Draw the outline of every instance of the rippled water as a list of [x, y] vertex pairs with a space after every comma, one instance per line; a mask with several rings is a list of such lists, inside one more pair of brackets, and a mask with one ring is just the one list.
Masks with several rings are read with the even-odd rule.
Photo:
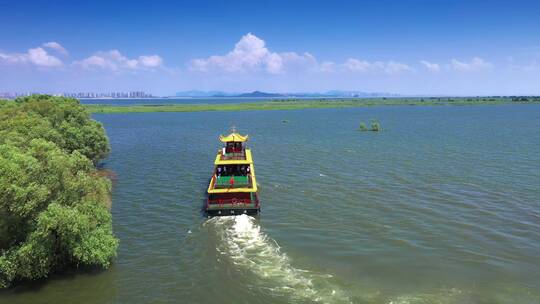
[[224, 104], [253, 102], [273, 100], [274, 99], [283, 99], [282, 97], [278, 98], [262, 97], [192, 97], [194, 98], [186, 97], [173, 97], [169, 98], [157, 98], [117, 99], [80, 99], [81, 104], [94, 104], [117, 105], [145, 105], [160, 104], [158, 105], [167, 104]]
[[[143, 98], [129, 99], [113, 98], [109, 99], [105, 98], [98, 98], [80, 99], [81, 103], [86, 104], [100, 104], [121, 106], [134, 105], [152, 105], [175, 104], [224, 104], [235, 103], [254, 102], [286, 99], [289, 97], [192, 97], [171, 97], [169, 98]], [[333, 98], [327, 97], [323, 98], [303, 97], [294, 97], [291, 99], [333, 99], [331, 100], [339, 99], [346, 100], [352, 98], [343, 97]]]
[[80, 99], [81, 104], [93, 104], [116, 105], [148, 105], [181, 104], [231, 104], [244, 103], [265, 102], [275, 100], [293, 99], [314, 100], [321, 100], [325, 99], [336, 100], [346, 100], [357, 99], [359, 98], [343, 97], [317, 97], [319, 98], [311, 97], [192, 97], [194, 98], [186, 97], [172, 97], [168, 98], [154, 98], [120, 99], [122, 98], [116, 99]]
[[[113, 195], [114, 230], [121, 241], [118, 258], [111, 270], [96, 273], [55, 276], [45, 283], [22, 286], [0, 294], [0, 302], [13, 303], [77, 302], [82, 303], [146, 303], [150, 302], [211, 303], [540, 303], [540, 105], [518, 105], [514, 106], [418, 107], [386, 107], [281, 111], [115, 114], [95, 115], [105, 125], [114, 151], [104, 165], [118, 173]], [[207, 219], [200, 212], [215, 152], [219, 145], [217, 137], [232, 125], [249, 134], [261, 190], [262, 213], [257, 219], [245, 216]], [[385, 130], [379, 133], [357, 132], [359, 122], [378, 118]]]

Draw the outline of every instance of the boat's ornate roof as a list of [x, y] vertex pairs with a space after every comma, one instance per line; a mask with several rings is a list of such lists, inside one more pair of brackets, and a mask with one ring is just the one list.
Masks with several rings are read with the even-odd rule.
[[247, 135], [243, 136], [238, 133], [234, 132], [232, 132], [232, 133], [226, 136], [220, 135], [219, 140], [224, 143], [231, 142], [245, 142], [248, 140], [249, 136]]

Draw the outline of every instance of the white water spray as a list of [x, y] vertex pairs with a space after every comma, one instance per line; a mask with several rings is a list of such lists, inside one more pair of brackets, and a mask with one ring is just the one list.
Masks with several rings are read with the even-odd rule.
[[253, 218], [246, 215], [222, 217], [213, 218], [207, 222], [216, 226], [216, 230], [221, 239], [217, 250], [228, 257], [237, 267], [248, 270], [257, 276], [265, 287], [280, 295], [290, 296], [292, 300], [326, 303], [352, 303], [342, 291], [328, 280], [333, 276], [319, 274], [293, 267], [287, 255], [281, 251], [279, 245], [260, 230], [260, 226], [255, 223]]
[[255, 218], [245, 215], [237, 216], [214, 217], [204, 224], [213, 226], [220, 239], [216, 248], [226, 259], [230, 259], [235, 266], [242, 270], [246, 270], [256, 275], [261, 288], [271, 290], [273, 294], [290, 297], [290, 302], [313, 303], [358, 303], [413, 304], [435, 303], [444, 304], [464, 303], [469, 300], [468, 294], [454, 288], [437, 290], [425, 293], [410, 294], [387, 297], [378, 290], [367, 290], [359, 286], [354, 290], [350, 290], [346, 292], [331, 282], [332, 275], [326, 274], [319, 274], [311, 271], [295, 268], [286, 254], [282, 252], [280, 247], [277, 243], [262, 232], [260, 226], [255, 223]]

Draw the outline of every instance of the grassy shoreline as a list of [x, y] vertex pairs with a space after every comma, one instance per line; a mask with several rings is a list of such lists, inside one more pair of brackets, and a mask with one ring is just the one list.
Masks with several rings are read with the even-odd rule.
[[504, 97], [492, 98], [488, 97], [484, 98], [476, 98], [465, 97], [461, 98], [389, 98], [335, 99], [325, 99], [309, 100], [295, 99], [264, 101], [244, 103], [224, 104], [170, 104], [124, 105], [84, 105], [92, 113], [134, 113], [157, 112], [191, 112], [214, 111], [238, 111], [261, 110], [288, 110], [305, 109], [328, 108], [346, 108], [380, 106], [397, 106], [401, 105], [420, 106], [445, 106], [486, 105], [521, 104], [540, 104], [540, 98], [536, 97], [528, 99]]

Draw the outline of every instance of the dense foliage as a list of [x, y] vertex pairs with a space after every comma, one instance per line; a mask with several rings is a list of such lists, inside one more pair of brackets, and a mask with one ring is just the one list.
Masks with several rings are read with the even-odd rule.
[[7, 287], [14, 281], [42, 278], [53, 272], [70, 267], [108, 267], [115, 256], [118, 243], [112, 232], [112, 220], [108, 208], [110, 204], [110, 181], [98, 174], [94, 165], [109, 153], [109, 143], [101, 124], [93, 120], [77, 100], [40, 95], [36, 95], [12, 101], [0, 101], [0, 287]]

